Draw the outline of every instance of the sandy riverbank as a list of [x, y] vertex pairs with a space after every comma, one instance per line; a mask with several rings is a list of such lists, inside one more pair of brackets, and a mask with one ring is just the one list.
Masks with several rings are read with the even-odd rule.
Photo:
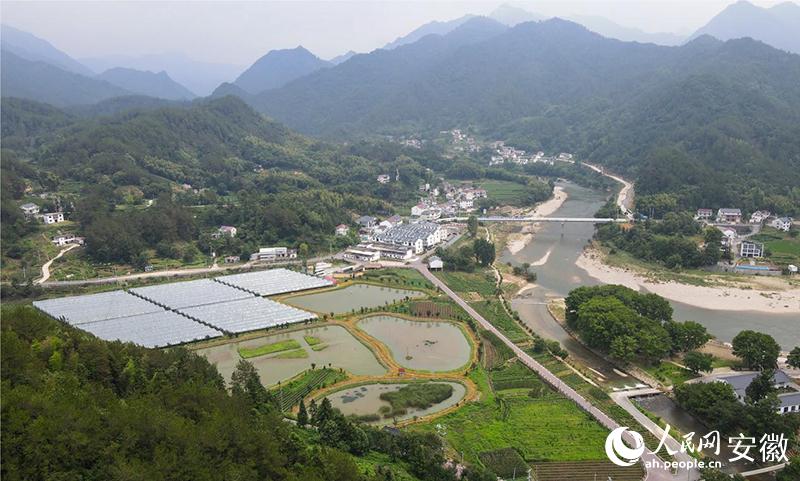
[[[561, 186], [555, 186], [553, 192], [553, 197], [539, 204], [533, 209], [517, 213], [516, 215], [539, 216], [548, 216], [554, 213], [564, 202], [567, 198], [567, 194]], [[538, 223], [534, 225], [524, 225], [521, 232], [512, 234], [508, 236], [506, 247], [512, 254], [516, 254], [532, 241]]]
[[756, 288], [748, 289], [736, 287], [714, 287], [698, 286], [669, 282], [658, 283], [647, 279], [634, 271], [612, 267], [602, 262], [602, 254], [595, 250], [589, 249], [583, 252], [576, 262], [577, 266], [585, 271], [592, 277], [606, 284], [620, 284], [636, 290], [645, 290], [659, 295], [670, 300], [706, 309], [737, 311], [755, 311], [769, 313], [800, 313], [800, 289], [782, 285], [776, 282], [768, 289], [760, 290]]

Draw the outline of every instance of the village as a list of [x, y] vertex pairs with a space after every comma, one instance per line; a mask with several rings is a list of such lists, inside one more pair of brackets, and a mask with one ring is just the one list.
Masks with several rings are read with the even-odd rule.
[[[775, 215], [765, 210], [754, 211], [746, 220], [740, 208], [720, 208], [715, 213], [713, 209], [705, 208], [699, 208], [695, 215], [695, 219], [709, 226], [715, 227], [721, 231], [723, 235], [721, 241], [724, 251], [728, 252], [734, 262], [732, 271], [738, 274], [780, 276], [783, 271], [781, 267], [764, 262], [763, 258], [767, 257], [767, 249], [764, 242], [756, 240], [764, 227], [770, 227], [780, 232], [789, 232], [793, 224], [793, 219], [787, 216]], [[797, 274], [798, 266], [794, 264], [789, 264], [785, 267], [789, 274]]]

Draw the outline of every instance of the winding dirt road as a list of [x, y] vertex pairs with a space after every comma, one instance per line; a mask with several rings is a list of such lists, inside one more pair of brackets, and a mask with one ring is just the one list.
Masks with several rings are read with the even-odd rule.
[[42, 265], [41, 271], [42, 275], [40, 278], [34, 281], [34, 284], [40, 285], [48, 280], [51, 274], [50, 272], [50, 268], [53, 262], [62, 257], [66, 253], [71, 250], [79, 246], [79, 244], [69, 244], [66, 248], [62, 249], [57, 255]]

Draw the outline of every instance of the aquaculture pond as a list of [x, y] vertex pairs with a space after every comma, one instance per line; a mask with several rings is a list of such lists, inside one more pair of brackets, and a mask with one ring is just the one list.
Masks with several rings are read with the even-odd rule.
[[400, 365], [410, 369], [428, 371], [448, 371], [460, 368], [469, 362], [471, 353], [471, 345], [460, 328], [452, 322], [417, 321], [391, 316], [371, 316], [358, 321], [358, 327], [387, 346], [395, 359]]
[[381, 375], [387, 370], [379, 363], [370, 350], [343, 328], [339, 326], [323, 326], [286, 333], [272, 335], [200, 349], [196, 352], [213, 362], [228, 383], [238, 362], [244, 357], [255, 366], [265, 387], [290, 378], [309, 368], [313, 362], [317, 366], [326, 366], [330, 363], [334, 367], [342, 368], [355, 375]]
[[446, 385], [452, 387], [452, 393], [447, 399], [433, 404], [426, 408], [407, 407], [402, 414], [397, 413], [392, 416], [392, 406], [390, 402], [380, 398], [381, 394], [396, 392], [408, 384], [370, 384], [346, 389], [332, 393], [327, 396], [333, 407], [337, 408], [346, 416], [357, 416], [368, 422], [378, 424], [387, 424], [412, 418], [416, 415], [420, 417], [438, 412], [453, 406], [462, 400], [466, 393], [466, 388], [462, 384], [455, 382], [432, 381], [433, 384]]
[[297, 307], [325, 314], [330, 313], [341, 314], [359, 310], [363, 308], [373, 308], [389, 304], [409, 298], [424, 297], [423, 293], [417, 291], [365, 284], [353, 284], [344, 288], [287, 298], [285, 302]]

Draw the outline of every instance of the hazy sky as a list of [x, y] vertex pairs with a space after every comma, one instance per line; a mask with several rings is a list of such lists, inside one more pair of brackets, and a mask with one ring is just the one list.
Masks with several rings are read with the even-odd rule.
[[[44, 38], [74, 57], [81, 58], [118, 54], [133, 55], [180, 52], [198, 60], [247, 65], [271, 49], [304, 46], [322, 58], [329, 58], [351, 49], [360, 52], [371, 51], [431, 20], [449, 20], [468, 13], [487, 14], [504, 1], [379, 1], [314, 1], [251, 2], [231, 1], [199, 2], [114, 1], [92, 2], [60, 1], [53, 2], [15, 1], [0, 1], [0, 13], [3, 22]], [[604, 0], [550, 1], [507, 2], [547, 16], [592, 15], [603, 16], [621, 24], [652, 32], [663, 31], [689, 34], [734, 0]], [[756, 5], [769, 6], [780, 2], [753, 0]]]

